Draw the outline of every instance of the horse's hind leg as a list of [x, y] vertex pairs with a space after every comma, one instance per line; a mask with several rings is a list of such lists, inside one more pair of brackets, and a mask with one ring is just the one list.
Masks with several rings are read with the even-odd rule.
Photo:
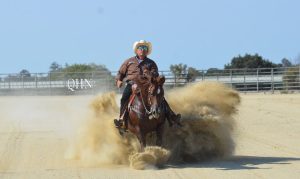
[[164, 130], [164, 125], [162, 124], [158, 126], [156, 130], [156, 136], [157, 134], [156, 141], [156, 145], [158, 146], [162, 146], [162, 138]]

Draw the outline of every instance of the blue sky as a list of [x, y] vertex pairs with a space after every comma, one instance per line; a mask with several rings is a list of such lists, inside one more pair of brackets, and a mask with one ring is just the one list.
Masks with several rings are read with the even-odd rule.
[[300, 53], [300, 1], [294, 0], [174, 0], [153, 0], [149, 1], [133, 0], [53, 0], [0, 0], [0, 73], [20, 72], [23, 68], [33, 72], [47, 72], [51, 63], [55, 61], [60, 64], [87, 63], [93, 62], [104, 65], [111, 70], [116, 71], [124, 60], [133, 55], [132, 44], [136, 41], [142, 39], [151, 41], [153, 45], [153, 52], [149, 57], [156, 61], [160, 70], [168, 70], [171, 64], [183, 63], [199, 69], [205, 69], [213, 67], [222, 68], [236, 55], [248, 53], [257, 53], [274, 62], [279, 63], [285, 57], [293, 61]]

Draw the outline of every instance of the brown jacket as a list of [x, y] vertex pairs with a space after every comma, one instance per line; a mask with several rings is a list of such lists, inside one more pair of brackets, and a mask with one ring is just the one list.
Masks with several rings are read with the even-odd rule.
[[158, 76], [158, 69], [156, 63], [152, 60], [146, 57], [143, 61], [139, 63], [137, 57], [137, 55], [126, 60], [125, 61], [121, 66], [116, 77], [116, 80], [124, 81], [122, 80], [125, 79], [127, 81], [135, 80], [139, 75], [142, 75], [145, 70], [149, 70], [154, 76]]

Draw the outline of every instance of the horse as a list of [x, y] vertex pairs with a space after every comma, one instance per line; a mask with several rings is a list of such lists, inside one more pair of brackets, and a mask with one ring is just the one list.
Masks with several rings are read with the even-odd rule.
[[129, 99], [128, 108], [128, 112], [126, 116], [125, 124], [130, 132], [136, 135], [141, 145], [142, 152], [146, 146], [146, 135], [151, 132], [156, 131], [156, 145], [161, 147], [162, 143], [162, 138], [164, 130], [164, 126], [166, 118], [166, 114], [164, 106], [164, 94], [163, 85], [165, 81], [165, 77], [163, 76], [154, 77], [150, 76], [144, 76], [137, 79], [132, 86], [132, 93]]

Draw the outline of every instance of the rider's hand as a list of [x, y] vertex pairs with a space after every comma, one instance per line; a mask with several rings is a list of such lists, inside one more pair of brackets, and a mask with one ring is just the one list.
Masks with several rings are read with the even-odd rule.
[[122, 86], [122, 84], [123, 82], [119, 80], [118, 79], [117, 83], [116, 83], [118, 88], [121, 88]]

